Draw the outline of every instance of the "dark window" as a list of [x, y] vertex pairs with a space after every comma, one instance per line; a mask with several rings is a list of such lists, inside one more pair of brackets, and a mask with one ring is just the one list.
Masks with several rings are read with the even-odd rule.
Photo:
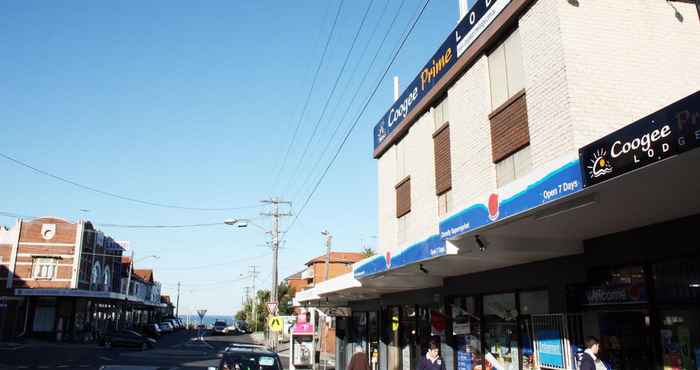
[[395, 186], [396, 192], [396, 211], [397, 219], [405, 215], [410, 212], [411, 208], [411, 198], [410, 175], [400, 182]]
[[434, 146], [435, 172], [436, 194], [440, 195], [450, 190], [452, 185], [451, 180], [451, 165], [450, 142], [450, 131], [449, 124], [447, 122], [433, 134]]

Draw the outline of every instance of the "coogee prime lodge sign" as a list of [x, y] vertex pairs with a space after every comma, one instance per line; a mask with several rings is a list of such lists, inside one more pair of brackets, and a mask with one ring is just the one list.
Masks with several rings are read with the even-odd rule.
[[585, 186], [590, 186], [692, 149], [700, 147], [700, 90], [603, 138], [584, 147], [579, 150], [580, 162], [583, 167]]
[[420, 103], [437, 83], [455, 64], [458, 59], [476, 39], [493, 21], [512, 0], [478, 0], [436, 52], [431, 59], [422, 69], [399, 98], [384, 115], [374, 129], [374, 146], [375, 150], [387, 140], [396, 129], [401, 126], [405, 119]]

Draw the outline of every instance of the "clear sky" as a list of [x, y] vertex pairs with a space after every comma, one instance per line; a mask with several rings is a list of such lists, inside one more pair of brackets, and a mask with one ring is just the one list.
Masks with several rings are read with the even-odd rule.
[[[77, 1], [0, 1], [0, 152], [71, 180], [109, 192], [149, 201], [192, 207], [216, 208], [256, 205], [263, 199], [278, 195], [293, 201], [292, 213], [297, 212], [343, 137], [331, 136], [356, 90], [360, 92], [340, 130], [344, 134], [387, 64], [391, 52], [424, 0], [355, 0], [342, 2], [340, 17], [300, 129], [279, 179], [275, 181], [299, 118], [340, 0], [286, 2], [257, 0], [253, 1], [131, 1], [109, 2]], [[288, 234], [280, 254], [280, 279], [304, 268], [304, 262], [324, 252], [322, 229], [332, 231], [334, 250], [361, 251], [363, 243], [376, 248], [377, 218], [376, 164], [372, 156], [372, 129], [392, 101], [392, 74], [408, 84], [458, 22], [458, 0], [431, 1], [391, 71], [319, 189]], [[143, 229], [97, 226], [116, 240], [129, 240], [137, 258], [153, 254], [161, 257], [136, 264], [140, 268], [153, 268], [166, 293], [175, 296], [177, 282], [182, 281], [181, 312], [204, 307], [214, 314], [233, 314], [240, 306], [243, 287], [252, 283], [240, 277], [254, 264], [259, 267], [258, 286], [270, 287], [271, 253], [264, 243], [270, 239], [258, 227], [238, 228], [223, 225], [180, 229]], [[170, 225], [220, 222], [227, 218], [256, 218], [254, 222], [269, 228], [269, 219], [259, 218], [265, 207], [226, 211], [195, 211], [152, 207], [97, 194], [38, 174], [0, 157], [0, 211], [33, 216], [51, 215], [69, 219], [86, 218], [98, 224]], [[367, 7], [371, 8], [344, 73], [323, 117], [322, 111]], [[357, 87], [377, 50], [380, 55], [365, 84]], [[318, 121], [318, 130], [304, 161], [299, 161]], [[378, 46], [396, 13], [398, 17], [381, 51]], [[13, 218], [2, 216], [0, 224], [13, 225]], [[288, 216], [281, 225], [284, 231], [292, 220]]]

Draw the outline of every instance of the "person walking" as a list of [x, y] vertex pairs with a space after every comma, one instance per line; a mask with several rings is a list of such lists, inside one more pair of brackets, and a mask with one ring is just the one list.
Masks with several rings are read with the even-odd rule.
[[355, 352], [352, 356], [346, 369], [347, 370], [370, 370], [369, 364], [369, 360], [366, 353], [364, 351], [363, 347], [358, 344], [355, 348]]
[[434, 339], [430, 340], [428, 350], [425, 356], [419, 362], [417, 366], [416, 370], [446, 370], [446, 366], [443, 360], [440, 355], [440, 346], [438, 342]]
[[579, 370], [607, 370], [607, 368], [603, 362], [598, 358], [599, 348], [599, 342], [597, 338], [590, 336], [586, 338], [585, 343], [586, 348], [584, 352], [581, 356]]

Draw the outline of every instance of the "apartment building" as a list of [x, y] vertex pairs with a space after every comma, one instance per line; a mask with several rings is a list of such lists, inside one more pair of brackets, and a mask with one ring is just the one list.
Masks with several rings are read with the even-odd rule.
[[502, 369], [575, 368], [575, 355], [585, 335], [599, 336], [604, 360], [614, 368], [635, 369], [677, 365], [690, 369], [698, 365], [693, 353], [700, 350], [697, 304], [700, 297], [700, 255], [696, 245], [685, 241], [700, 224], [700, 199], [697, 195], [700, 136], [700, 50], [700, 8], [693, 1], [477, 0], [373, 129], [378, 178], [379, 255], [354, 264], [354, 279], [300, 297], [308, 304], [333, 302], [352, 308], [352, 316], [337, 325], [343, 334], [345, 359], [352, 344], [364, 345], [379, 370], [413, 369], [431, 338], [439, 341], [448, 369], [498, 368]]
[[[71, 222], [57, 217], [41, 217], [28, 220], [18, 219], [13, 227], [0, 229], [0, 313], [0, 337], [5, 338], [17, 336], [33, 336], [56, 340], [83, 340], [110, 329], [127, 324], [122, 314], [124, 303], [134, 300], [131, 295], [127, 301], [122, 291], [122, 275], [127, 273], [122, 264], [123, 245], [96, 229], [90, 221]], [[149, 291], [157, 295], [156, 300], [135, 298], [137, 302], [143, 304], [155, 302], [160, 306], [160, 285], [150, 282], [158, 287]]]

